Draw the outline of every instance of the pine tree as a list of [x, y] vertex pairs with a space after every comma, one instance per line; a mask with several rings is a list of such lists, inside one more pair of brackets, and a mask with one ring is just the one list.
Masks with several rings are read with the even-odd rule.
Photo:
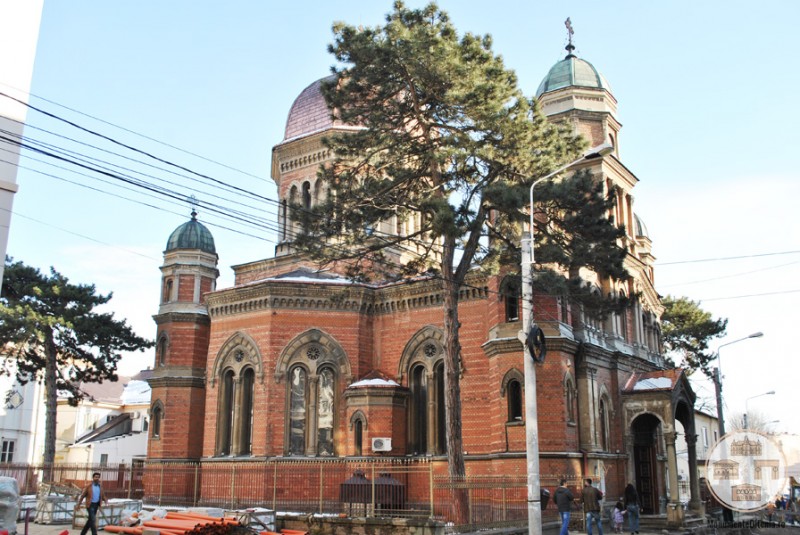
[[662, 338], [667, 353], [673, 352], [682, 357], [683, 363], [691, 373], [699, 370], [713, 380], [714, 374], [710, 366], [717, 354], [709, 349], [709, 343], [714, 339], [725, 335], [728, 319], [714, 319], [710, 313], [702, 309], [699, 304], [686, 297], [679, 297], [667, 296], [661, 301], [665, 308], [661, 318]]
[[111, 381], [117, 380], [116, 369], [122, 352], [142, 350], [152, 346], [151, 342], [137, 336], [124, 321], [115, 320], [112, 313], [99, 313], [94, 311], [95, 307], [109, 302], [113, 294], [97, 295], [94, 285], [77, 285], [69, 283], [68, 279], [53, 269], [46, 275], [37, 269], [7, 258], [0, 302], [0, 344], [3, 348], [3, 366], [0, 373], [16, 375], [16, 379], [22, 384], [35, 380], [44, 382], [46, 411], [44, 462], [49, 468], [55, 459], [57, 397], [59, 392], [66, 394], [71, 405], [76, 405], [83, 398], [80, 383]]
[[[527, 99], [518, 88], [516, 76], [492, 50], [490, 36], [458, 35], [447, 15], [434, 4], [413, 11], [397, 1], [384, 26], [360, 29], [337, 22], [330, 51], [341, 64], [322, 88], [334, 118], [350, 127], [325, 139], [334, 156], [333, 162], [320, 168], [319, 175], [328, 188], [327, 196], [310, 209], [293, 205], [292, 216], [304, 229], [294, 246], [322, 263], [344, 262], [353, 277], [390, 279], [423, 272], [441, 281], [443, 301], [446, 437], [450, 476], [460, 477], [465, 474], [462, 440], [459, 371], [460, 354], [458, 300], [468, 272], [478, 265], [487, 271], [509, 265], [518, 270], [520, 232], [528, 216], [528, 192], [533, 180], [574, 159], [587, 143], [546, 119], [534, 99]], [[577, 210], [595, 210], [596, 186], [582, 178], [548, 189], [553, 211], [542, 214], [555, 220], [579, 204]], [[591, 255], [621, 258], [608, 247], [596, 243], [570, 263], [581, 262], [588, 267]], [[404, 233], [385, 225], [394, 218], [398, 222], [414, 220], [413, 230]], [[607, 200], [601, 195], [600, 218], [609, 226]], [[577, 242], [565, 237], [577, 225], [560, 225], [568, 246], [577, 247]], [[620, 264], [599, 271], [612, 276], [624, 271]], [[413, 250], [413, 259], [400, 265], [396, 259]], [[558, 196], [577, 194], [573, 202]], [[557, 242], [556, 237], [541, 234], [541, 238]]]

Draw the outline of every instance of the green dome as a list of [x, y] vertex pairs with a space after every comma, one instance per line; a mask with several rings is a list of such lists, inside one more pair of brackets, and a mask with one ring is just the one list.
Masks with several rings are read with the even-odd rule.
[[176, 228], [169, 237], [167, 244], [166, 251], [181, 249], [199, 249], [207, 253], [216, 254], [215, 246], [213, 237], [208, 229], [202, 224], [196, 220], [196, 212], [192, 212], [192, 219]]
[[571, 53], [564, 59], [553, 66], [541, 83], [536, 93], [537, 98], [548, 92], [572, 86], [599, 89], [604, 89], [610, 92], [611, 89], [607, 81], [599, 71], [589, 62], [579, 58]]

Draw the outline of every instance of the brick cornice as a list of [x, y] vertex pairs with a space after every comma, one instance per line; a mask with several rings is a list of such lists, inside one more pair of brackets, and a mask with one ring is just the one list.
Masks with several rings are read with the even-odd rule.
[[[390, 314], [399, 311], [441, 306], [444, 301], [440, 281], [436, 279], [405, 281], [378, 286], [355, 283], [349, 284], [330, 283], [323, 280], [316, 282], [302, 282], [287, 280], [273, 279], [268, 281], [222, 290], [208, 295], [207, 300], [210, 316], [217, 317], [268, 309], [329, 310], [373, 315]], [[460, 292], [460, 302], [486, 298], [489, 294], [485, 275], [470, 276]]]

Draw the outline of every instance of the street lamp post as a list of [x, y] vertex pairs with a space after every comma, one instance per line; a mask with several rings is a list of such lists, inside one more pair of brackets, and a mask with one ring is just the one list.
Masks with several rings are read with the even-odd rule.
[[715, 370], [714, 379], [716, 398], [718, 422], [719, 436], [720, 440], [725, 433], [725, 427], [722, 403], [721, 366], [720, 351], [723, 347], [753, 338], [758, 338], [763, 337], [763, 332], [756, 332], [745, 337], [720, 345], [717, 349], [716, 354], [717, 366]]
[[[722, 403], [721, 366], [720, 352], [721, 348], [730, 345], [752, 338], [759, 338], [763, 336], [763, 332], [756, 332], [742, 338], [720, 345], [717, 349], [716, 354], [717, 366], [714, 375], [714, 380], [716, 399], [719, 437], [720, 441], [725, 434], [725, 429], [723, 409]], [[733, 511], [728, 507], [723, 504], [723, 520], [729, 522], [733, 522]]]
[[746, 398], [745, 405], [745, 410], [743, 418], [743, 426], [746, 431], [748, 428], [748, 417], [749, 411], [748, 406], [749, 400], [764, 396], [770, 395], [774, 395], [776, 393], [774, 390]]
[[522, 329], [520, 336], [524, 349], [524, 371], [527, 475], [528, 523], [530, 535], [538, 535], [542, 534], [539, 469], [538, 420], [536, 393], [536, 372], [532, 355], [529, 351], [527, 341], [533, 326], [533, 290], [534, 236], [534, 216], [533, 189], [537, 184], [550, 179], [584, 161], [599, 158], [612, 152], [614, 147], [609, 144], [603, 144], [588, 150], [579, 158], [536, 180], [531, 184], [529, 194], [529, 209], [530, 213], [529, 230], [521, 239], [522, 306]]

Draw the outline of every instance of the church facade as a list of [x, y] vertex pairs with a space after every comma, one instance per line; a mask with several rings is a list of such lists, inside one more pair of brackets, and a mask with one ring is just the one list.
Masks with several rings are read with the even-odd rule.
[[[274, 257], [234, 266], [235, 282], [231, 288], [216, 289], [217, 257], [212, 235], [195, 217], [172, 232], [165, 250], [158, 315], [148, 454], [149, 461], [241, 462], [279, 458], [339, 458], [380, 457], [445, 459], [442, 299], [439, 280], [423, 277], [382, 284], [355, 283], [334, 273], [320, 272], [292, 249], [292, 238], [299, 229], [288, 215], [293, 202], [312, 207], [326, 192], [315, 171], [332, 158], [321, 139], [347, 127], [332, 121], [317, 81], [301, 92], [289, 112], [284, 139], [272, 149], [272, 176], [278, 185], [280, 238]], [[635, 482], [642, 495], [644, 512], [657, 513], [678, 502], [675, 438], [680, 428], [688, 436], [692, 507], [700, 510], [694, 452], [694, 395], [681, 369], [666, 369], [660, 343], [659, 319], [662, 309], [654, 285], [654, 259], [647, 230], [634, 210], [633, 191], [639, 179], [621, 161], [616, 101], [601, 73], [569, 50], [566, 58], [553, 66], [536, 93], [543, 111], [551, 120], [565, 123], [587, 138], [590, 146], [613, 143], [613, 154], [580, 164], [617, 195], [614, 219], [625, 226], [626, 266], [633, 278], [622, 285], [589, 278], [594, 292], [635, 297], [626, 311], [598, 321], [563, 299], [542, 295], [534, 296], [535, 317], [548, 339], [547, 361], [536, 365], [541, 474], [573, 478], [593, 477], [610, 496], [619, 496], [627, 482]], [[525, 474], [525, 445], [523, 348], [516, 335], [521, 330], [519, 290], [511, 279], [474, 273], [460, 294], [462, 423], [467, 469], [469, 474]], [[413, 232], [413, 220], [385, 222], [384, 232]]]

